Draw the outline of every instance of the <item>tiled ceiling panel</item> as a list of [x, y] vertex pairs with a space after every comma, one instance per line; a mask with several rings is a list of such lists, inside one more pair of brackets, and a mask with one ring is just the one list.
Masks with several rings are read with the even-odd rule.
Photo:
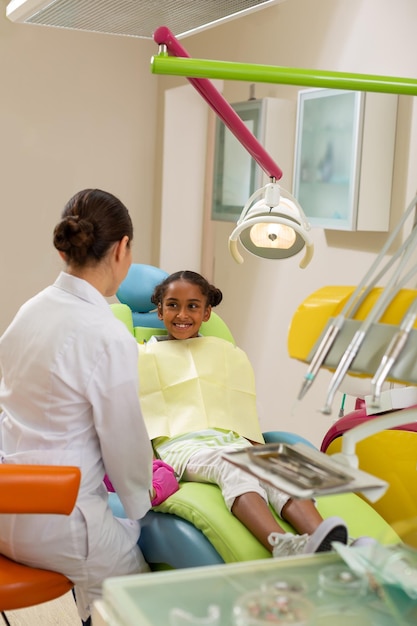
[[13, 21], [41, 25], [152, 39], [153, 32], [160, 26], [167, 26], [178, 39], [220, 23], [286, 0], [51, 0], [12, 0], [7, 4], [6, 16]]

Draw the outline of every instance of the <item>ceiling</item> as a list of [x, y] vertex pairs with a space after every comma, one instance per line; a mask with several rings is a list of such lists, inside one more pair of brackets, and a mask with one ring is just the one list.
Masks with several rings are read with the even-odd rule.
[[42, 25], [151, 39], [154, 31], [161, 26], [167, 26], [178, 39], [223, 22], [262, 8], [285, 1], [286, 0], [11, 0], [6, 6], [6, 15], [11, 21]]

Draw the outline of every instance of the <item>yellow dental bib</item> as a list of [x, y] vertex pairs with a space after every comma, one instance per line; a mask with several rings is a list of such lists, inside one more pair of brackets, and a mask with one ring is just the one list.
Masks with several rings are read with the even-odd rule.
[[150, 439], [162, 436], [171, 438], [192, 432], [213, 428], [233, 431], [248, 439], [261, 443], [264, 442], [257, 417], [254, 373], [247, 356], [241, 349], [222, 339], [210, 336], [194, 338], [186, 340], [169, 340], [139, 345], [139, 365], [140, 399], [143, 414]]

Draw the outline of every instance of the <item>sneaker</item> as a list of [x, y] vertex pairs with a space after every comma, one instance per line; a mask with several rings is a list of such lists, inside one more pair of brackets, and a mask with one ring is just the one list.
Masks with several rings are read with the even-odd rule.
[[314, 553], [332, 551], [332, 542], [339, 542], [346, 545], [348, 541], [348, 530], [344, 521], [338, 517], [329, 517], [323, 521], [309, 538], [305, 547], [304, 553]]
[[288, 532], [286, 533], [278, 533], [274, 532], [269, 535], [268, 540], [273, 548], [272, 554], [274, 558], [278, 557], [291, 556], [304, 553], [304, 549], [309, 539], [309, 534], [297, 535]]
[[378, 542], [377, 541], [377, 540], [371, 537], [367, 536], [363, 536], [356, 539], [352, 539], [349, 543], [350, 548], [351, 547], [359, 547], [372, 546], [376, 546]]
[[273, 546], [273, 557], [280, 557], [331, 551], [333, 542], [339, 542], [346, 545], [348, 541], [348, 530], [344, 521], [338, 517], [329, 517], [321, 523], [312, 535], [305, 534], [301, 535], [295, 535], [291, 533], [271, 533], [268, 538], [269, 543]]

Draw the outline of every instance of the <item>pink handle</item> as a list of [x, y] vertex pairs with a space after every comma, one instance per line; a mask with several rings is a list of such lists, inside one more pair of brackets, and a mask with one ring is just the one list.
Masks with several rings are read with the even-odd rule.
[[[282, 177], [282, 171], [247, 127], [235, 111], [215, 87], [210, 80], [201, 78], [186, 78], [199, 93], [260, 166], [266, 173], [271, 178], [278, 180]], [[174, 56], [190, 58], [190, 56], [173, 34], [167, 27], [162, 26], [155, 31], [153, 37], [155, 42], [159, 45], [165, 44], [169, 53]]]

